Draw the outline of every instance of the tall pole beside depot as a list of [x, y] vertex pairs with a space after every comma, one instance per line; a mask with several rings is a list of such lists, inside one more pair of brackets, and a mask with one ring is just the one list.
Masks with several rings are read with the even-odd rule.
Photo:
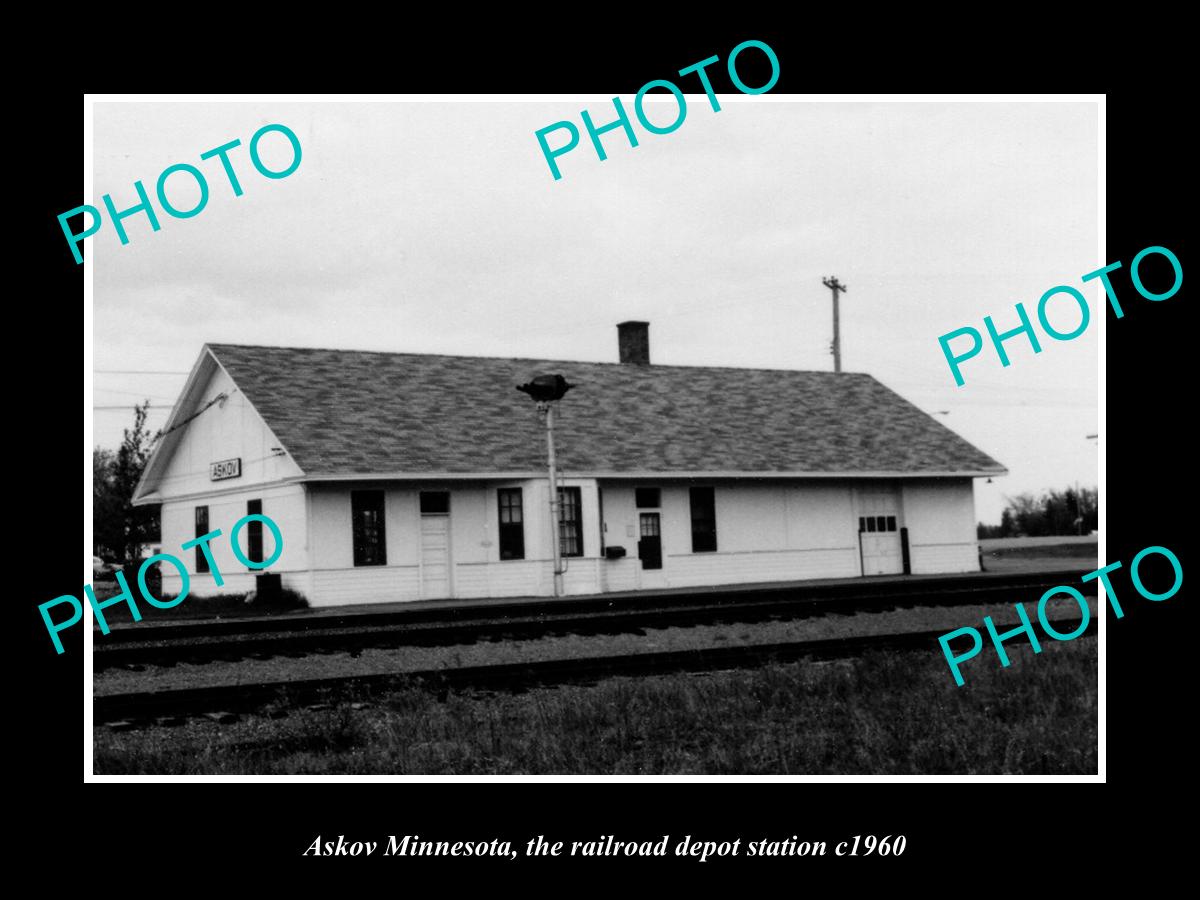
[[564, 594], [561, 543], [561, 502], [559, 497], [556, 452], [554, 437], [554, 416], [556, 404], [572, 387], [562, 375], [539, 375], [526, 384], [517, 386], [518, 390], [528, 394], [535, 402], [539, 415], [545, 423], [548, 464], [550, 524], [553, 565], [553, 588], [555, 598]]
[[555, 401], [542, 401], [536, 404], [545, 421], [548, 464], [549, 494], [549, 504], [551, 528], [551, 539], [553, 559], [553, 581], [554, 597], [563, 596], [563, 576], [561, 550], [561, 506], [557, 486], [557, 468], [554, 437], [554, 417]]

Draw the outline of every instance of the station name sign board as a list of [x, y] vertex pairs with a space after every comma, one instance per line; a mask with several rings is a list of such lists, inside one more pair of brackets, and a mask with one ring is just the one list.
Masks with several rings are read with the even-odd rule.
[[241, 474], [241, 458], [239, 457], [210, 463], [210, 481], [216, 481], [239, 477]]

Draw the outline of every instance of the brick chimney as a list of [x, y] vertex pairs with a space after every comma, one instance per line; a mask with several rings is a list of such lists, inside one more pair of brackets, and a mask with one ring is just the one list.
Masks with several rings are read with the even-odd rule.
[[640, 321], [627, 321], [618, 324], [619, 356], [621, 364], [648, 366], [650, 364], [649, 347], [648, 322]]

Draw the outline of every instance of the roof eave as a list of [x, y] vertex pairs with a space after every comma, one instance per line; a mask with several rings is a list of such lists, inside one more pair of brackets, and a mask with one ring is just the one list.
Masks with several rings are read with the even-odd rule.
[[[708, 478], [767, 479], [826, 479], [891, 478], [904, 479], [935, 478], [974, 478], [1008, 475], [1008, 470], [1002, 467], [965, 470], [938, 470], [907, 472], [895, 471], [840, 471], [836, 472], [780, 471], [652, 470], [564, 472], [560, 473], [563, 478], [628, 479], [661, 479], [670, 478], [685, 479]], [[401, 471], [308, 474], [299, 480], [310, 482], [373, 481], [386, 480], [440, 481], [497, 480], [514, 480], [544, 478], [547, 474], [545, 470], [521, 471], [455, 472], [423, 472]]]

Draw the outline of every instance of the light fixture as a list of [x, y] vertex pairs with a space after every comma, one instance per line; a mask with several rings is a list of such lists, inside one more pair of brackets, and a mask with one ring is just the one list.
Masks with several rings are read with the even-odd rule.
[[546, 374], [535, 377], [528, 383], [517, 386], [517, 390], [527, 393], [531, 398], [539, 403], [556, 401], [562, 399], [566, 392], [573, 388], [561, 374], [555, 375]]

